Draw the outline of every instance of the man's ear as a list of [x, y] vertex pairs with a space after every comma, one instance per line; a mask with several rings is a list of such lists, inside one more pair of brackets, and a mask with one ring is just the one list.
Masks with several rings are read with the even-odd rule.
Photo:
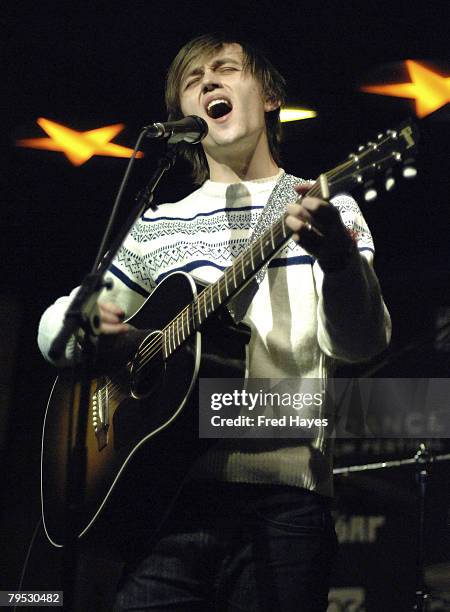
[[265, 112], [269, 112], [275, 110], [281, 106], [281, 102], [274, 96], [269, 96], [266, 100], [264, 104], [264, 108]]

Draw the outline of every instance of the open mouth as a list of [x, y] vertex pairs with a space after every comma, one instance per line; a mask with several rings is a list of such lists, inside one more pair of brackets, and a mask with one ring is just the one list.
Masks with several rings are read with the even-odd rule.
[[223, 117], [228, 114], [232, 111], [232, 106], [231, 102], [224, 98], [219, 98], [211, 101], [206, 107], [206, 111], [209, 117], [213, 119], [218, 119]]

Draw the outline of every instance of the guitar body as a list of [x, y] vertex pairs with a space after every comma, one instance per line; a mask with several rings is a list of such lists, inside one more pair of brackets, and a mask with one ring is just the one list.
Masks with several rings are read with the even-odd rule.
[[[86, 490], [77, 529], [78, 537], [86, 536], [95, 523], [95, 531], [119, 540], [128, 538], [132, 527], [136, 538], [141, 531], [147, 535], [156, 529], [195, 459], [206, 450], [210, 441], [198, 439], [197, 381], [202, 361], [201, 351], [203, 343], [205, 375], [237, 377], [245, 365], [245, 346], [250, 334], [233, 329], [228, 320], [223, 322], [215, 315], [202, 332], [195, 331], [166, 359], [154, 349], [163, 329], [184, 306], [192, 302], [196, 295], [196, 287], [191, 277], [184, 273], [174, 273], [161, 282], [141, 308], [128, 322], [138, 329], [152, 330], [138, 348], [145, 356], [153, 349], [156, 357], [140, 372], [141, 361], [137, 361], [119, 369], [109, 376], [100, 376], [91, 380], [87, 436]], [[61, 374], [56, 380], [47, 407], [42, 438], [41, 475], [42, 510], [46, 534], [52, 545], [62, 546], [64, 541], [67, 468], [67, 441], [69, 433], [69, 408], [71, 404], [71, 372]], [[232, 345], [234, 352], [227, 361], [216, 355], [216, 342], [228, 348]], [[75, 423], [81, 385], [75, 384]], [[107, 518], [102, 529], [98, 520], [100, 516]], [[211, 362], [213, 370], [208, 373], [208, 366]], [[227, 370], [228, 361], [233, 367]]]

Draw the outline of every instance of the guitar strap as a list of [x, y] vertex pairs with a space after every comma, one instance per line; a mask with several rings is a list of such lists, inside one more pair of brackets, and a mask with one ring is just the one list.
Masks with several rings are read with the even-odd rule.
[[[277, 221], [285, 211], [287, 204], [294, 201], [299, 196], [294, 189], [294, 185], [307, 182], [292, 175], [283, 173], [278, 180], [245, 247], [246, 249], [263, 234], [265, 230]], [[266, 273], [268, 262], [258, 271], [252, 279], [227, 305], [227, 307], [236, 325], [241, 322]]]

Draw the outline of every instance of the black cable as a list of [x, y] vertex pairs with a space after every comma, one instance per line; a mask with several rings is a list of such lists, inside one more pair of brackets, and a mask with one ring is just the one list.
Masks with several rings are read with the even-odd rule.
[[[17, 590], [20, 595], [23, 585], [23, 583], [31, 552], [33, 546], [40, 526], [42, 522], [42, 513], [39, 518], [35, 528], [28, 547], [20, 578], [19, 585]], [[17, 602], [12, 611], [15, 612], [17, 608]]]

